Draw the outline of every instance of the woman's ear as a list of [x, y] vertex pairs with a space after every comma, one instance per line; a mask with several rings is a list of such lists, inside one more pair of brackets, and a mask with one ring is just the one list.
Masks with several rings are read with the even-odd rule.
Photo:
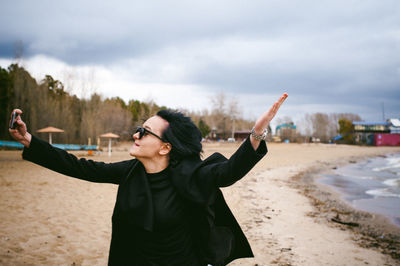
[[169, 154], [172, 148], [171, 144], [169, 143], [163, 143], [163, 144], [160, 149], [159, 153], [161, 154], [159, 155], [165, 155]]

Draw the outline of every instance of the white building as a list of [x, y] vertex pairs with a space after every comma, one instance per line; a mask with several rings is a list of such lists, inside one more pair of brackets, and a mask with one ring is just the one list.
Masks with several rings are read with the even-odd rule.
[[389, 125], [390, 133], [393, 134], [400, 134], [400, 120], [398, 119], [389, 119], [390, 127]]

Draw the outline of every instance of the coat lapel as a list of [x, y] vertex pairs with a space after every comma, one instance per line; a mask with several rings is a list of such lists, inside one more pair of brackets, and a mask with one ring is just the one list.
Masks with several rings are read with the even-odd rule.
[[119, 186], [114, 216], [129, 222], [131, 224], [149, 231], [153, 231], [154, 221], [153, 207], [151, 191], [148, 182], [145, 170], [142, 164], [138, 161], [133, 167], [125, 180]]

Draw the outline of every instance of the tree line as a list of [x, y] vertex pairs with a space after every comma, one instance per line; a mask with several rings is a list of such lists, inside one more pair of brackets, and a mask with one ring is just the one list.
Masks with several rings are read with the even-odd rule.
[[[123, 99], [116, 97], [103, 99], [99, 94], [93, 93], [89, 99], [82, 99], [67, 92], [62, 82], [47, 74], [39, 83], [34, 79], [27, 70], [17, 64], [12, 64], [6, 69], [0, 67], [0, 129], [0, 139], [9, 140], [8, 125], [11, 112], [15, 107], [23, 110], [23, 119], [26, 123], [29, 131], [37, 135], [46, 133], [36, 133], [37, 130], [48, 126], [52, 126], [65, 130], [65, 133], [53, 134], [53, 143], [64, 143], [87, 144], [89, 138], [91, 138], [93, 145], [101, 133], [112, 132], [121, 136], [120, 140], [130, 140], [135, 128], [158, 111], [167, 107], [158, 105], [152, 101], [144, 102], [137, 100], [130, 100], [127, 104]], [[247, 129], [252, 122], [241, 118], [239, 114], [239, 110], [235, 101], [228, 102], [224, 94], [219, 94], [211, 112], [206, 110], [195, 112], [188, 110], [178, 110], [192, 117], [193, 121], [197, 124], [205, 138], [214, 130], [218, 133], [218, 137], [229, 137], [233, 130]], [[45, 134], [39, 136], [45, 138]]]
[[[352, 124], [353, 121], [361, 121], [361, 117], [359, 115], [351, 113], [329, 113], [329, 114], [319, 112], [310, 114], [306, 113], [302, 119], [298, 123], [299, 130], [294, 131], [289, 129], [281, 131], [281, 137], [289, 140], [292, 142], [319, 142], [328, 143], [335, 137], [341, 134], [342, 138], [336, 141], [337, 143], [352, 144], [354, 143], [354, 128]], [[278, 124], [283, 124], [294, 125], [294, 123], [290, 117], [277, 118]]]
[[15, 107], [23, 110], [22, 116], [27, 125], [29, 131], [37, 135], [36, 130], [49, 126], [60, 128], [66, 132], [52, 135], [55, 143], [67, 143], [86, 144], [90, 137], [94, 142], [102, 133], [111, 132], [120, 135], [122, 140], [130, 138], [134, 127], [163, 107], [152, 103], [146, 103], [131, 99], [127, 104], [119, 97], [103, 99], [100, 95], [95, 93], [88, 99], [80, 99], [75, 95], [71, 95], [66, 91], [62, 82], [47, 74], [39, 83], [22, 67], [17, 64], [12, 64], [6, 69], [0, 67], [0, 129], [0, 139], [11, 139], [7, 130], [11, 112]]
[[[53, 135], [53, 143], [62, 143], [87, 144], [89, 137], [94, 145], [98, 137], [103, 133], [112, 132], [121, 136], [120, 140], [130, 140], [134, 129], [158, 111], [167, 107], [158, 105], [152, 101], [143, 102], [136, 100], [129, 100], [127, 104], [123, 99], [116, 97], [104, 99], [101, 95], [94, 93], [87, 99], [80, 98], [67, 92], [62, 82], [47, 74], [39, 83], [22, 67], [17, 64], [12, 64], [6, 69], [0, 67], [0, 129], [0, 139], [9, 141], [8, 125], [11, 111], [15, 108], [23, 109], [23, 118], [27, 125], [29, 131], [37, 135], [46, 133], [35, 133], [38, 129], [51, 126], [63, 129], [66, 132]], [[204, 138], [225, 139], [232, 137], [234, 131], [249, 131], [254, 124], [253, 120], [243, 119], [242, 111], [237, 100], [233, 98], [229, 98], [221, 91], [210, 99], [210, 109], [204, 109], [200, 111], [194, 111], [182, 109], [179, 110], [192, 118], [199, 128]], [[309, 142], [311, 137], [322, 142], [328, 142], [339, 133], [343, 135], [345, 143], [352, 143], [352, 121], [361, 121], [357, 114], [341, 113], [328, 114], [322, 113], [305, 114], [304, 118], [297, 123], [297, 130], [285, 130], [281, 132], [282, 139], [288, 139], [292, 142]], [[280, 117], [276, 119], [277, 124], [295, 124], [290, 117]], [[46, 138], [45, 134], [38, 137]]]

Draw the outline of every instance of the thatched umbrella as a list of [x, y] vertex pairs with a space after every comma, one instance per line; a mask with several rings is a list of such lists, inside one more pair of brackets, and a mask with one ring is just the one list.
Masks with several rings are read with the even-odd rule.
[[111, 133], [106, 133], [99, 136], [102, 138], [108, 138], [109, 140], [108, 151], [108, 155], [111, 156], [111, 139], [114, 138], [119, 138], [120, 136], [110, 132]]
[[36, 132], [40, 132], [49, 133], [49, 143], [52, 144], [52, 133], [60, 133], [64, 132], [64, 130], [53, 127], [45, 127], [47, 128], [43, 128], [36, 131]]

